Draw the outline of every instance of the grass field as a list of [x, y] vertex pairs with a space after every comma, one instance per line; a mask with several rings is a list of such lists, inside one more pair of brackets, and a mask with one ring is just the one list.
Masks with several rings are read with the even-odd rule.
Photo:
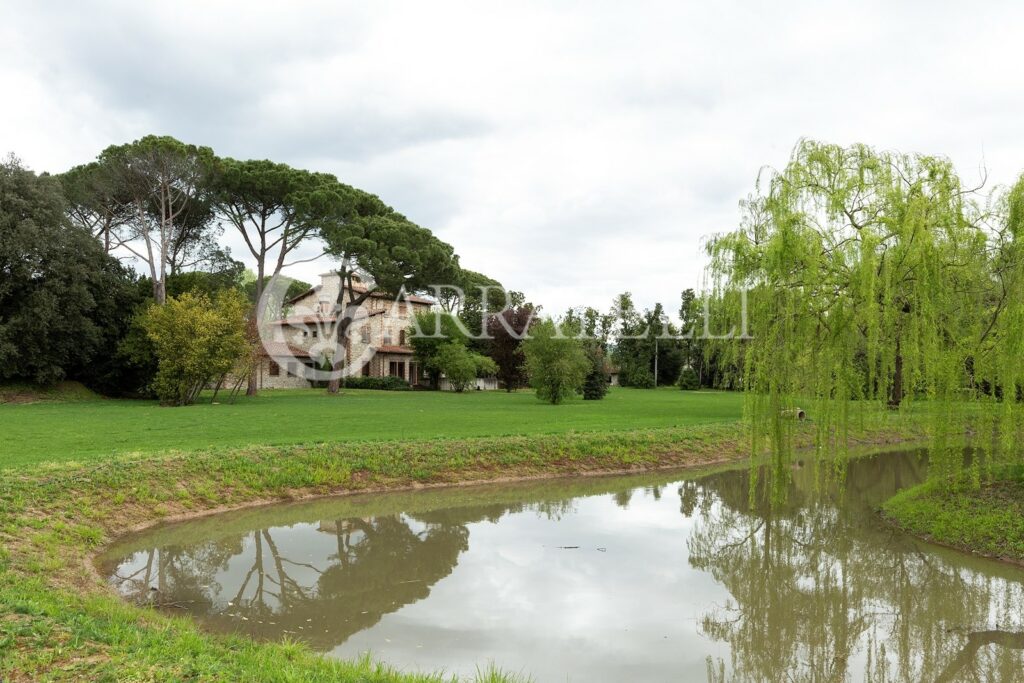
[[0, 405], [0, 468], [29, 466], [44, 462], [88, 461], [114, 454], [238, 447], [348, 441], [373, 441], [618, 431], [681, 426], [738, 420], [742, 411], [742, 395], [723, 392], [684, 392], [677, 389], [643, 390], [615, 388], [601, 401], [574, 400], [555, 407], [537, 400], [532, 392], [476, 392], [472, 393], [353, 391], [331, 397], [322, 390], [268, 390], [253, 398], [240, 397], [235, 404], [210, 404], [208, 397], [199, 405], [175, 408], [159, 407], [155, 402], [102, 399]]
[[1007, 470], [994, 481], [983, 483], [978, 489], [951, 490], [940, 482], [933, 481], [902, 491], [884, 504], [884, 512], [891, 520], [906, 531], [942, 544], [984, 555], [1024, 563], [1024, 469]]

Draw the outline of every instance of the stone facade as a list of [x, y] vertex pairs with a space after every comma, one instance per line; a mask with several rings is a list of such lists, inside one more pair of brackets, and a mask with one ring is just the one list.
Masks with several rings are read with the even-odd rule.
[[[258, 375], [260, 388], [287, 388], [308, 387], [313, 384], [303, 366], [311, 368], [322, 367], [333, 358], [337, 341], [333, 311], [336, 304], [340, 287], [340, 278], [335, 272], [321, 275], [321, 283], [288, 302], [285, 307], [286, 316], [268, 325], [270, 340], [264, 342], [264, 355], [261, 360]], [[346, 364], [354, 375], [381, 377], [391, 375], [400, 377], [417, 386], [422, 380], [420, 370], [406, 336], [416, 314], [430, 309], [434, 302], [428, 299], [409, 295], [398, 301], [386, 296], [372, 294], [363, 303], [347, 331], [348, 344]], [[356, 295], [365, 290], [356, 282]]]

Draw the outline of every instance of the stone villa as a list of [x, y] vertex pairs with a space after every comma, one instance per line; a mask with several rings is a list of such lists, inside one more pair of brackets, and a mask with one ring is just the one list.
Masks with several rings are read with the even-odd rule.
[[[259, 388], [296, 388], [312, 386], [302, 366], [320, 369], [334, 353], [336, 341], [333, 311], [340, 289], [340, 276], [335, 273], [322, 274], [320, 284], [285, 303], [286, 316], [270, 324], [272, 340], [264, 343], [264, 353], [258, 368]], [[406, 337], [415, 314], [432, 308], [434, 301], [411, 294], [398, 301], [388, 296], [372, 294], [364, 302], [348, 330], [349, 343], [346, 366], [358, 368], [351, 374], [374, 377], [397, 376], [416, 386], [422, 382], [420, 369]], [[354, 285], [357, 293], [366, 289], [357, 280]]]

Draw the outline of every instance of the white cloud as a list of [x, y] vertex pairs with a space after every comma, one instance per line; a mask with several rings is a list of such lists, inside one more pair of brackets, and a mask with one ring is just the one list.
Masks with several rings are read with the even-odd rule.
[[[738, 201], [749, 192], [762, 165], [781, 166], [800, 136], [949, 155], [968, 178], [985, 162], [992, 183], [1010, 183], [1024, 167], [1024, 143], [1019, 135], [1024, 79], [1016, 38], [1024, 8], [1009, 2], [971, 8], [931, 3], [478, 3], [304, 3], [300, 10], [275, 4], [181, 3], [163, 6], [124, 2], [70, 9], [55, 5], [5, 7], [0, 35], [0, 88], [8, 95], [0, 112], [0, 151], [13, 150], [37, 170], [59, 171], [93, 157], [101, 148], [151, 132], [171, 134], [235, 157], [271, 158], [338, 174], [344, 181], [371, 191], [455, 245], [465, 265], [496, 277], [554, 312], [576, 303], [606, 307], [614, 294], [627, 288], [646, 306], [659, 299], [672, 311], [681, 288], [699, 285], [704, 260], [699, 240], [736, 224]], [[311, 279], [324, 265], [299, 267], [294, 274]]]

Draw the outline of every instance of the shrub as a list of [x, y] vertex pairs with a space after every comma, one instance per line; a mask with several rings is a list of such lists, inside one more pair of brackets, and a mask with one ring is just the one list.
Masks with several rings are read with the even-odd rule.
[[485, 356], [470, 351], [460, 343], [450, 342], [440, 346], [436, 357], [437, 365], [448, 380], [454, 391], [461, 392], [468, 388], [476, 377], [496, 372], [497, 366], [493, 361]]
[[405, 380], [397, 376], [374, 377], [357, 376], [345, 378], [345, 388], [393, 391], [401, 391], [410, 390], [412, 386]]
[[695, 390], [700, 388], [699, 379], [695, 371], [691, 368], [686, 368], [681, 372], [678, 382], [680, 389], [685, 390]]
[[248, 352], [246, 313], [250, 307], [243, 294], [234, 290], [224, 290], [212, 299], [204, 294], [186, 294], [170, 299], [163, 305], [151, 305], [141, 319], [141, 324], [152, 342], [158, 364], [157, 372], [153, 382], [154, 391], [162, 403], [168, 405], [187, 405], [193, 403], [203, 388], [228, 373]]
[[621, 383], [625, 386], [640, 388], [653, 388], [655, 385], [654, 376], [650, 369], [636, 364], [624, 368], [620, 378]]

